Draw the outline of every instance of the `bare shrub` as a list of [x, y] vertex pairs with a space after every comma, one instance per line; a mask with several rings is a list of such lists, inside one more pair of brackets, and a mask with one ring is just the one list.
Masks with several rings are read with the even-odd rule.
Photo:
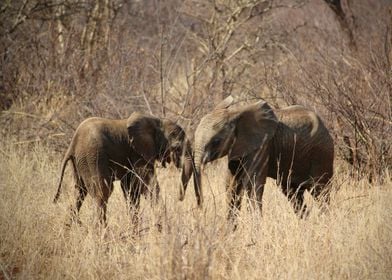
[[381, 61], [371, 61], [370, 65], [363, 65], [355, 59], [344, 58], [337, 70], [335, 62], [326, 62], [325, 69], [329, 65], [334, 69], [328, 76], [327, 80], [316, 79], [308, 80], [308, 84], [317, 94], [316, 102], [325, 107], [335, 119], [334, 125], [339, 145], [343, 158], [353, 166], [357, 176], [366, 175], [371, 182], [374, 178], [384, 178], [384, 169], [392, 169], [392, 145], [389, 139], [392, 134], [392, 128], [391, 85], [388, 76], [389, 70], [384, 66], [377, 63]]
[[335, 133], [338, 146], [342, 149], [341, 156], [353, 164], [357, 173], [381, 174], [383, 168], [390, 166], [390, 145], [384, 140], [390, 131], [391, 53], [390, 19], [387, 15], [388, 1], [328, 1], [310, 0], [288, 1], [283, 0], [205, 1], [133, 1], [113, 0], [87, 1], [57, 0], [53, 1], [17, 0], [7, 1], [0, 8], [1, 60], [0, 91], [2, 112], [0, 120], [2, 136], [14, 135], [17, 143], [47, 142], [58, 150], [64, 149], [78, 123], [89, 116], [100, 116], [122, 118], [137, 110], [175, 119], [190, 132], [202, 116], [224, 97], [230, 94], [245, 100], [264, 98], [276, 107], [299, 103], [316, 109], [327, 119], [329, 126]]
[[[312, 106], [323, 112], [335, 134], [336, 142], [339, 149], [339, 156], [352, 165], [352, 171], [356, 178], [367, 177], [370, 182], [375, 179], [382, 180], [385, 176], [384, 171], [392, 169], [392, 145], [389, 139], [392, 134], [392, 95], [391, 65], [390, 60], [392, 45], [391, 36], [392, 18], [376, 23], [379, 37], [374, 41], [374, 34], [364, 34], [365, 38], [373, 41], [367, 45], [363, 43], [363, 39], [358, 41], [358, 47], [353, 50], [342, 45], [340, 49], [336, 47], [335, 52], [331, 52], [323, 46], [318, 46], [314, 51], [307, 53], [306, 59], [296, 51], [291, 53], [293, 61], [297, 64], [296, 68], [299, 74], [296, 82], [292, 83], [285, 78], [278, 78], [279, 82], [284, 85], [282, 89], [283, 96], [287, 103], [304, 103]], [[378, 16], [387, 19], [389, 14], [380, 7], [373, 12]], [[358, 24], [364, 24], [363, 19], [358, 19]], [[374, 33], [375, 28], [372, 24], [370, 28]]]

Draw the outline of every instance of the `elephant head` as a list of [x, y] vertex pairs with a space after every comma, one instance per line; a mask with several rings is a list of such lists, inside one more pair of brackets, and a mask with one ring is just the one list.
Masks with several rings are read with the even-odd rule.
[[189, 180], [193, 172], [193, 166], [192, 153], [189, 141], [186, 138], [184, 130], [178, 125], [172, 121], [167, 119], [161, 119], [138, 113], [133, 113], [127, 120], [127, 125], [128, 133], [131, 144], [135, 151], [141, 155], [146, 161], [152, 163], [156, 160], [161, 162], [164, 167], [168, 163], [173, 162], [177, 168], [182, 168], [181, 178], [182, 184], [180, 187], [179, 196], [180, 200], [183, 200], [185, 194], [185, 190]]
[[267, 103], [262, 101], [238, 109], [228, 108], [233, 104], [233, 99], [230, 95], [210, 113], [204, 116], [201, 120], [196, 130], [195, 135], [194, 157], [195, 165], [194, 181], [196, 197], [198, 205], [202, 206], [201, 169], [202, 165], [227, 155], [230, 160], [239, 159], [257, 152], [265, 145], [267, 145], [274, 135], [277, 127], [278, 121], [272, 109]]

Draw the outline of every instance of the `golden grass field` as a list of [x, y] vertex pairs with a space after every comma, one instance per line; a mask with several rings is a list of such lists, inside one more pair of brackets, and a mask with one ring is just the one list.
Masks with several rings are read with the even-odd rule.
[[[72, 195], [71, 167], [67, 169], [62, 195], [58, 204], [53, 204], [52, 200], [56, 190], [61, 156], [38, 144], [27, 149], [23, 146], [12, 145], [3, 139], [0, 160], [0, 279], [392, 279], [392, 179], [387, 177], [383, 185], [370, 185], [365, 181], [357, 182], [350, 178], [343, 164], [336, 163], [334, 186], [337, 191], [333, 194], [329, 211], [323, 212], [314, 204], [308, 218], [303, 220], [297, 218], [287, 200], [272, 181], [268, 181], [263, 201], [263, 216], [249, 210], [245, 203], [239, 218], [239, 228], [233, 233], [226, 220], [227, 209], [224, 188], [225, 170], [223, 162], [208, 167], [204, 179], [205, 206], [203, 210], [197, 210], [191, 184], [184, 203], [177, 200], [176, 180], [179, 173], [173, 168], [158, 170], [163, 202], [159, 206], [151, 208], [150, 203], [142, 198], [140, 236], [132, 236], [132, 230], [122, 194], [118, 185], [109, 201], [108, 214], [109, 225], [106, 231], [100, 231], [94, 225], [95, 208], [90, 197], [86, 199], [81, 211], [82, 226], [75, 225], [69, 230], [64, 225]], [[154, 225], [158, 222], [164, 227], [160, 233]], [[312, 200], [307, 196], [308, 203], [312, 205]]]

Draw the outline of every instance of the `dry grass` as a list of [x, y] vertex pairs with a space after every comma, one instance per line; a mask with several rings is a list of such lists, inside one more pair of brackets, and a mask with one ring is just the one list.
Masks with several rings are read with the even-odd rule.
[[[240, 228], [232, 233], [225, 219], [227, 210], [223, 185], [222, 162], [208, 168], [205, 186], [206, 205], [202, 211], [193, 208], [196, 204], [191, 188], [184, 202], [178, 202], [174, 182], [178, 173], [173, 170], [160, 170], [159, 177], [163, 191], [163, 204], [152, 209], [147, 201], [142, 202], [142, 229], [140, 237], [130, 236], [132, 230], [125, 211], [125, 204], [118, 185], [110, 200], [108, 213], [109, 227], [105, 233], [99, 232], [93, 225], [95, 209], [91, 199], [87, 199], [81, 213], [83, 226], [74, 226], [68, 231], [64, 226], [68, 206], [71, 200], [71, 176], [67, 174], [62, 197], [57, 205], [52, 204], [61, 158], [39, 144], [29, 148], [7, 144], [4, 139], [0, 159], [0, 279], [178, 279], [332, 279], [389, 279], [392, 272], [392, 182], [390, 177], [383, 186], [370, 186], [365, 182], [352, 182], [345, 177], [345, 172], [338, 163], [335, 185], [342, 187], [333, 195], [329, 212], [322, 213], [315, 204], [308, 219], [302, 221], [296, 217], [286, 199], [272, 182], [268, 182], [264, 198], [264, 213], [262, 218], [244, 207], [240, 217]], [[154, 224], [159, 221], [164, 229], [159, 233]]]

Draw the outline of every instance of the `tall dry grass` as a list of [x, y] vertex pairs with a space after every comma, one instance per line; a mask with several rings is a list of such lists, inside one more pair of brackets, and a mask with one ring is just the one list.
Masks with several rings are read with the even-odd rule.
[[[233, 233], [226, 220], [226, 210], [223, 169], [224, 161], [208, 167], [206, 171], [205, 193], [206, 202], [203, 210], [196, 210], [192, 188], [187, 194], [185, 202], [177, 201], [176, 177], [178, 173], [175, 169], [159, 170], [159, 178], [162, 188], [162, 204], [152, 209], [148, 201], [143, 200], [141, 214], [142, 218], [140, 236], [131, 236], [132, 228], [125, 210], [125, 203], [118, 185], [109, 201], [108, 215], [109, 225], [105, 232], [99, 231], [94, 225], [95, 207], [90, 198], [86, 199], [81, 211], [82, 226], [73, 226], [70, 230], [64, 226], [68, 207], [72, 200], [72, 180], [68, 170], [64, 186], [64, 192], [58, 205], [53, 204], [52, 199], [55, 191], [61, 157], [41, 145], [21, 146], [13, 145], [11, 138], [1, 142], [0, 175], [0, 279], [210, 279], [390, 279], [392, 271], [392, 179], [387, 177], [385, 185], [370, 187], [366, 181], [352, 182], [342, 164], [337, 163], [334, 185], [338, 189], [333, 195], [329, 211], [322, 213], [317, 205], [312, 205], [310, 216], [305, 220], [298, 220], [287, 200], [272, 181], [268, 182], [265, 193], [263, 217], [249, 210], [245, 203], [239, 218], [239, 229]], [[160, 233], [155, 225], [159, 222], [163, 227]], [[308, 204], [312, 204], [311, 198], [307, 197]]]

